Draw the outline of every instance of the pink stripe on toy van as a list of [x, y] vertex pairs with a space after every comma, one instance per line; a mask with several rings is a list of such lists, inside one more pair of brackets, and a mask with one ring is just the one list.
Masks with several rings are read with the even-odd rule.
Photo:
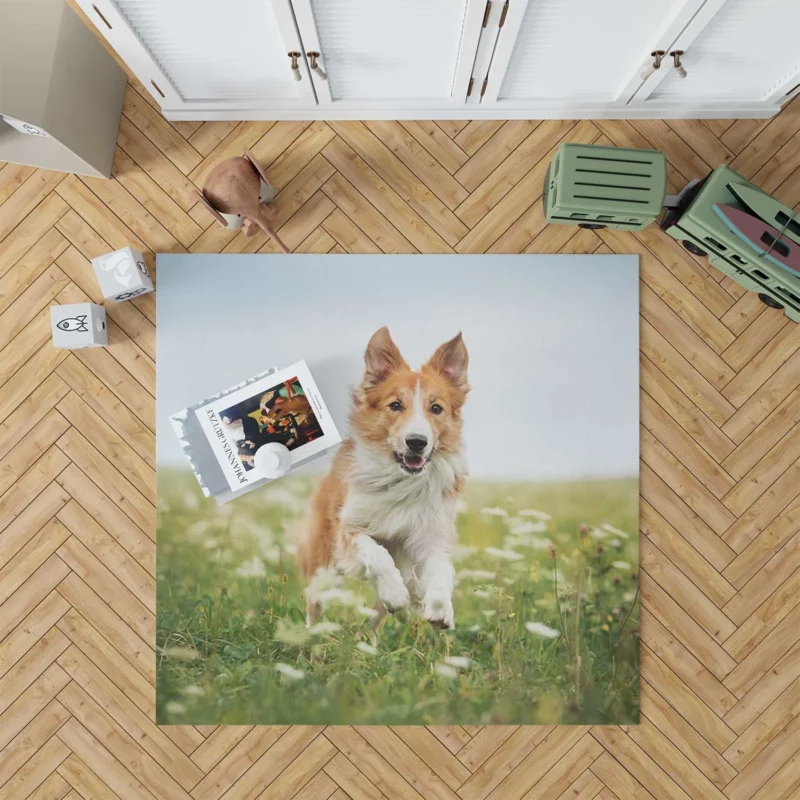
[[800, 246], [784, 235], [778, 230], [758, 218], [727, 204], [714, 204], [712, 208], [738, 237], [744, 241], [760, 255], [781, 268], [800, 275]]

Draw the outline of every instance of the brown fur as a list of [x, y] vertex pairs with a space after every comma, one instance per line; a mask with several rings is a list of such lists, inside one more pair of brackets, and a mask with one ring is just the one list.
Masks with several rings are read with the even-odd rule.
[[338, 529], [338, 515], [346, 496], [346, 475], [353, 444], [349, 440], [344, 442], [335, 457], [330, 471], [320, 483], [312, 500], [307, 535], [300, 543], [298, 550], [298, 560], [301, 571], [306, 581], [310, 580], [318, 569], [329, 565], [332, 561], [334, 542]]

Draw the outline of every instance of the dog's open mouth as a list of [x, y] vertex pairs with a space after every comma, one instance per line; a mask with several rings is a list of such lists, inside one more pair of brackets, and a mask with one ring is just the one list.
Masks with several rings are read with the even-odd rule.
[[424, 469], [428, 459], [421, 454], [411, 453], [402, 454], [395, 451], [394, 454], [395, 459], [403, 470], [410, 474], [419, 474]]

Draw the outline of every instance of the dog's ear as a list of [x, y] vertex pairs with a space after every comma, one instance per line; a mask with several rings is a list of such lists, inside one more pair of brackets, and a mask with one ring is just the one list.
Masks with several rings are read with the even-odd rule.
[[426, 365], [434, 369], [444, 376], [457, 387], [462, 387], [466, 385], [469, 359], [467, 350], [460, 331], [454, 338], [439, 346]]
[[374, 333], [369, 342], [365, 352], [365, 372], [362, 387], [367, 388], [373, 387], [385, 379], [388, 375], [397, 370], [408, 366], [390, 335], [388, 328], [384, 326]]

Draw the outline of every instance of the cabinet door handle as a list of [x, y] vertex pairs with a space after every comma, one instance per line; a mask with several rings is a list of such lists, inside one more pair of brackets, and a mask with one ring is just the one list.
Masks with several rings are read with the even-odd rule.
[[649, 64], [640, 74], [641, 79], [644, 81], [648, 79], [654, 72], [660, 68], [662, 60], [665, 54], [665, 51], [657, 50], [650, 53], [653, 60], [652, 64]]
[[683, 79], [687, 76], [687, 73], [681, 62], [681, 57], [685, 52], [682, 50], [674, 50], [668, 54], [673, 57], [674, 66], [678, 78]]
[[317, 63], [317, 59], [321, 57], [320, 52], [312, 51], [306, 54], [310, 61], [310, 70], [314, 73], [323, 81], [327, 81], [327, 74]]
[[302, 55], [300, 52], [292, 51], [287, 54], [291, 60], [290, 64], [294, 81], [302, 81], [302, 75], [300, 69], [298, 60]]

